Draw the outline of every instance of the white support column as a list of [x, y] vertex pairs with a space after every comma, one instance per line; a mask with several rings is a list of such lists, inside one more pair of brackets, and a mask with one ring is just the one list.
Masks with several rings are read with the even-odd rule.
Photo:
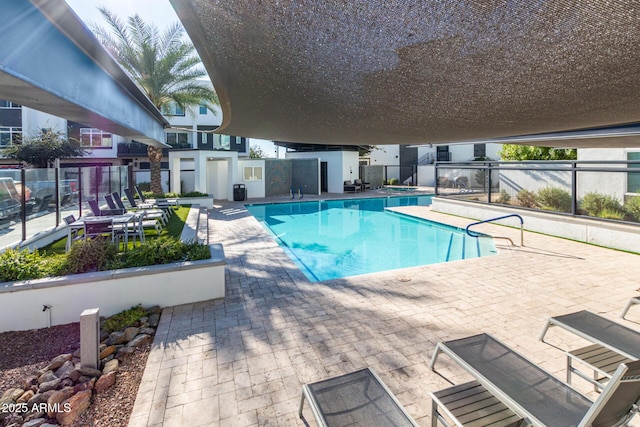
[[207, 157], [200, 152], [195, 152], [196, 155], [194, 160], [195, 166], [195, 175], [194, 190], [197, 191], [208, 194], [207, 187]]
[[228, 185], [227, 193], [229, 201], [233, 201], [233, 185], [240, 182], [238, 176], [239, 172], [238, 171], [238, 161], [237, 152], [231, 152], [232, 156], [228, 160], [228, 170], [227, 187]]
[[99, 347], [100, 329], [99, 308], [85, 309], [80, 316], [80, 350], [81, 366], [99, 369]]
[[171, 192], [180, 193], [181, 191], [180, 179], [181, 159], [178, 155], [170, 156], [170, 161], [171, 181], [170, 190]]

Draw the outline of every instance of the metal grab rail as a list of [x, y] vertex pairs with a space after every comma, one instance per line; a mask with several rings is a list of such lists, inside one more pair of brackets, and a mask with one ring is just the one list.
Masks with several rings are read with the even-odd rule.
[[[521, 239], [520, 246], [524, 246], [523, 239], [524, 234], [523, 231], [523, 226], [524, 220], [520, 215], [516, 214], [511, 214], [503, 216], [489, 219], [472, 223], [467, 226], [465, 230], [468, 235], [472, 237], [481, 237], [481, 235], [476, 232], [471, 232], [470, 227], [481, 224], [495, 221], [511, 217], [517, 217], [520, 221], [520, 233]], [[504, 237], [493, 237], [496, 238], [503, 238], [509, 240], [513, 244], [510, 238]]]

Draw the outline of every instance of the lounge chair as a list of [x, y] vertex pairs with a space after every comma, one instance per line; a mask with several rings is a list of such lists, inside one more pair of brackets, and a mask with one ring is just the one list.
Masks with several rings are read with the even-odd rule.
[[68, 228], [68, 237], [66, 243], [66, 251], [69, 252], [72, 242], [82, 239], [84, 236], [80, 232], [80, 230], [84, 230], [84, 225], [80, 227], [75, 226], [76, 219], [74, 215], [69, 215], [63, 218], [63, 220]]
[[633, 305], [640, 304], [640, 297], [632, 297], [627, 303], [625, 307], [622, 312], [620, 317], [624, 319], [626, 315], [629, 310]]
[[[481, 334], [465, 338], [439, 343], [429, 366], [433, 370], [439, 353], [445, 353], [474, 377], [482, 391], [464, 400], [462, 394], [456, 396], [455, 389], [450, 387], [449, 397], [445, 400], [442, 391], [432, 394], [432, 427], [440, 421], [448, 427], [447, 417], [457, 426], [469, 425], [465, 419], [465, 414], [477, 415], [484, 414], [487, 423], [470, 425], [526, 425], [556, 427], [600, 427], [627, 426], [637, 411], [640, 398], [640, 360], [620, 365], [596, 401], [592, 401], [573, 388], [488, 334]], [[503, 424], [499, 424], [499, 420], [491, 420], [493, 408], [485, 406], [492, 401], [498, 401], [497, 409], [507, 408], [508, 412]]]
[[130, 189], [124, 189], [125, 194], [127, 199], [129, 203], [133, 209], [145, 209], [150, 212], [155, 211], [160, 211], [164, 212], [167, 217], [172, 213], [172, 205], [161, 205], [154, 203], [137, 203], [133, 194]]
[[[594, 344], [567, 352], [567, 382], [571, 383], [571, 377], [573, 373], [588, 381], [598, 388], [602, 388], [604, 382], [610, 379], [613, 374], [621, 363], [627, 363], [640, 359], [640, 332], [631, 329], [588, 311], [583, 310], [575, 313], [549, 318], [546, 323], [539, 338], [542, 342], [550, 326], [558, 326]], [[577, 369], [572, 365], [574, 360], [583, 363], [593, 370], [593, 378]]]
[[360, 191], [361, 189], [361, 187], [360, 186], [353, 183], [349, 180], [345, 181], [344, 182], [343, 191], [346, 192], [351, 192], [356, 193]]
[[96, 216], [103, 216], [120, 215], [124, 213], [124, 209], [101, 209], [96, 200], [88, 200], [87, 202], [90, 208], [93, 215]]
[[[153, 210], [148, 209], [144, 210], [146, 219], [156, 219], [161, 221], [163, 226], [168, 223], [168, 214], [164, 211], [155, 209]], [[114, 193], [109, 195], [105, 195], [104, 197], [109, 207], [115, 209], [119, 209], [114, 199], [113, 195], [118, 193]], [[128, 212], [130, 210], [135, 211], [141, 211], [137, 208], [133, 208], [131, 209], [127, 209]], [[120, 199], [120, 204], [124, 205]]]
[[371, 188], [371, 184], [367, 182], [363, 182], [363, 181], [359, 179], [355, 179], [357, 180], [354, 180], [354, 184], [360, 186], [361, 191], [363, 192]]
[[142, 203], [154, 204], [158, 206], [165, 207], [163, 206], [177, 207], [177, 199], [167, 199], [161, 200], [151, 199], [147, 199], [144, 195], [143, 191], [141, 190], [139, 186], [135, 186], [136, 193], [137, 193]]
[[302, 418], [304, 401], [307, 400], [318, 426], [371, 426], [418, 427], [415, 422], [402, 406], [393, 394], [371, 368], [364, 369], [303, 386], [299, 409], [299, 417]]

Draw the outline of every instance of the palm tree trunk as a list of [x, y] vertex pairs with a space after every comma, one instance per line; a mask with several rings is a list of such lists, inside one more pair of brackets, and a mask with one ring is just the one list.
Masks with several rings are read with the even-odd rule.
[[150, 188], [151, 192], [157, 195], [163, 194], [161, 182], [161, 170], [162, 148], [148, 146], [147, 151], [150, 162]]

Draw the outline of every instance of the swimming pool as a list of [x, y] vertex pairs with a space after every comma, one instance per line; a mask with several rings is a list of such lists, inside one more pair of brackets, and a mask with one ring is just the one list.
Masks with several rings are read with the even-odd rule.
[[416, 218], [386, 210], [386, 208], [395, 206], [430, 205], [432, 195], [406, 196], [289, 203], [246, 205], [249, 211], [274, 237], [309, 280], [313, 282], [376, 272], [477, 257], [497, 253], [492, 239], [484, 238], [476, 239], [467, 235], [463, 229]]

